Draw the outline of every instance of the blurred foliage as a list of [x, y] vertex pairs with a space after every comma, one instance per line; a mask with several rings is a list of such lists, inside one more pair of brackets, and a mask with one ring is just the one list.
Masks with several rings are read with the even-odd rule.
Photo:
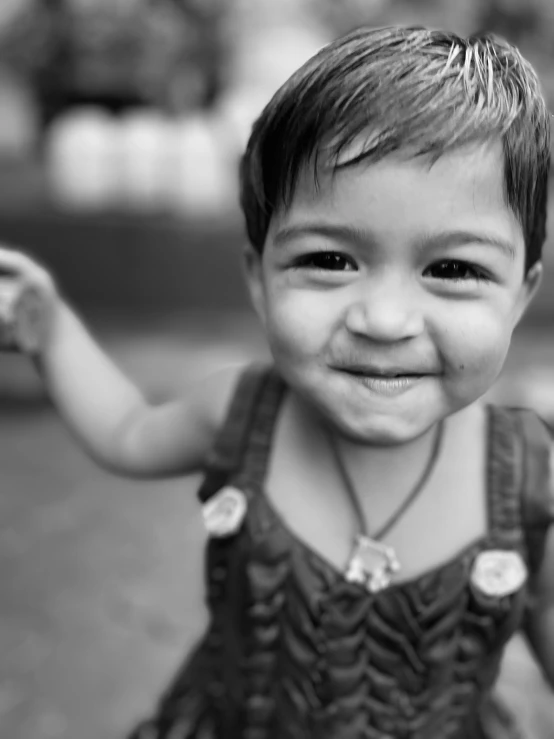
[[217, 94], [219, 71], [224, 64], [223, 56], [225, 45], [221, 31], [221, 21], [225, 13], [224, 0], [111, 0], [26, 0], [20, 11], [12, 15], [0, 29], [0, 62], [30, 79], [38, 89], [41, 96], [47, 98], [54, 107], [65, 99], [91, 98], [102, 101], [147, 103], [172, 108], [200, 107]]
[[[264, 20], [269, 27], [284, 18], [319, 25], [337, 36], [363, 24], [377, 25], [407, 23], [449, 28], [465, 35], [482, 29], [496, 32], [516, 43], [538, 70], [551, 106], [554, 100], [554, 0], [279, 0], [89, 0], [0, 0], [0, 62], [30, 79], [48, 105], [55, 108], [64, 97], [100, 97], [148, 103], [179, 110], [210, 104], [223, 86], [233, 44], [248, 44], [248, 34], [256, 34]], [[234, 33], [241, 22], [246, 30], [242, 33]]]
[[34, 75], [47, 64], [56, 52], [57, 38], [56, 17], [47, 3], [33, 0], [26, 0], [17, 6], [12, 2], [10, 6], [10, 12], [0, 14], [0, 64], [23, 76]]

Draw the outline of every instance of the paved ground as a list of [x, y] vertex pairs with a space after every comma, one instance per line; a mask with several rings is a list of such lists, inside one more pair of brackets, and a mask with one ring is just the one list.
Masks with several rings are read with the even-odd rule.
[[[97, 469], [72, 442], [55, 416], [39, 402], [41, 392], [28, 368], [17, 357], [4, 357], [0, 369], [0, 456], [2, 483], [0, 490], [0, 579], [3, 588], [0, 611], [0, 739], [118, 739], [148, 708], [203, 624], [201, 573], [202, 528], [194, 498], [195, 479], [178, 480], [156, 485], [119, 480]], [[226, 322], [189, 320], [185, 329], [159, 334], [140, 332], [101, 332], [120, 362], [154, 395], [172, 393], [207, 367], [264, 352], [251, 327], [230, 319]], [[554, 708], [520, 641], [514, 642], [509, 652], [502, 689], [538, 739], [554, 738]], [[518, 381], [535, 373], [539, 383], [547, 371], [554, 372], [554, 342], [545, 335], [526, 334], [517, 342], [501, 392], [511, 394]], [[548, 382], [540, 390], [539, 403], [550, 393]]]

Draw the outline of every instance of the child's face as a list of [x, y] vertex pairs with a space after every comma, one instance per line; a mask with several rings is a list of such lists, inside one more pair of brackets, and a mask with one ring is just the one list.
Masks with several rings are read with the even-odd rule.
[[[319, 189], [315, 189], [311, 172], [300, 180], [291, 207], [274, 215], [262, 259], [250, 251], [248, 261], [249, 286], [277, 366], [292, 388], [348, 436], [367, 443], [384, 444], [406, 441], [420, 435], [440, 419], [469, 405], [490, 388], [502, 369], [514, 329], [537, 288], [540, 278], [540, 264], [524, 279], [525, 246], [521, 227], [503, 199], [501, 145], [472, 147], [446, 154], [432, 168], [424, 161], [389, 157], [378, 163], [343, 169], [333, 177], [321, 173]], [[403, 382], [371, 378], [382, 373], [415, 374], [419, 376]]]

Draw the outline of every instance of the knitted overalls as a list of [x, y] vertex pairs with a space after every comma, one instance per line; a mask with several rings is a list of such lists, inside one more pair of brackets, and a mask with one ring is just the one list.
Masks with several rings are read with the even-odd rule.
[[[207, 632], [163, 696], [154, 719], [138, 728], [132, 737], [145, 739], [476, 739], [493, 735], [492, 724], [500, 726], [505, 721], [490, 696], [506, 642], [523, 623], [528, 602], [527, 584], [503, 596], [492, 596], [475, 587], [471, 575], [477, 558], [485, 552], [515, 552], [522, 557], [531, 573], [536, 572], [542, 559], [546, 532], [553, 517], [549, 476], [549, 436], [543, 423], [530, 411], [488, 406], [488, 447], [487, 460], [488, 533], [451, 560], [406, 583], [395, 584], [373, 594], [359, 584], [347, 582], [336, 569], [289, 531], [263, 490], [275, 421], [287, 387], [271, 367], [252, 365], [242, 375], [208, 465], [199, 495], [203, 505], [228, 486], [240, 489], [247, 499], [247, 512], [237, 534], [211, 537], [207, 546], [206, 581], [210, 620]], [[506, 721], [504, 736], [518, 736]]]

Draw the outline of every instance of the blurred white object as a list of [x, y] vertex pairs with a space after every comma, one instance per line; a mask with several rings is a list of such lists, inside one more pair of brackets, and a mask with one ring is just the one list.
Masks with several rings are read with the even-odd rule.
[[172, 204], [176, 211], [185, 216], [198, 217], [224, 216], [236, 209], [237, 197], [237, 176], [234, 159], [229, 156], [221, 126], [217, 119], [207, 114], [196, 114], [176, 121], [174, 132], [174, 163], [172, 181]]
[[218, 103], [217, 110], [222, 119], [226, 121], [227, 146], [230, 152], [234, 150], [235, 156], [239, 156], [244, 151], [254, 123], [271, 97], [269, 92], [258, 88], [236, 87], [228, 90], [222, 95]]
[[84, 107], [60, 117], [53, 123], [46, 140], [45, 149], [49, 180], [53, 198], [66, 207], [81, 209], [96, 209], [106, 207], [112, 207], [119, 197], [120, 167], [118, 147], [119, 127], [114, 118], [100, 109], [92, 107]]
[[174, 135], [174, 126], [168, 118], [156, 110], [145, 110], [129, 114], [122, 120], [119, 138], [120, 151], [122, 200], [127, 206], [157, 210], [167, 207], [170, 191], [171, 171], [175, 154]]
[[264, 27], [251, 34], [241, 43], [236, 44], [235, 58], [229, 76], [229, 85], [227, 91], [222, 95], [218, 104], [218, 111], [227, 120], [229, 128], [228, 132], [235, 140], [235, 147], [238, 153], [242, 153], [250, 135], [253, 124], [278, 88], [301, 66], [331, 39], [326, 32], [319, 29], [280, 24], [272, 27]]
[[231, 84], [262, 89], [267, 93], [268, 98], [301, 66], [332, 39], [324, 30], [293, 25], [278, 25], [271, 27], [267, 27], [248, 37], [247, 42], [238, 45], [231, 75]]

